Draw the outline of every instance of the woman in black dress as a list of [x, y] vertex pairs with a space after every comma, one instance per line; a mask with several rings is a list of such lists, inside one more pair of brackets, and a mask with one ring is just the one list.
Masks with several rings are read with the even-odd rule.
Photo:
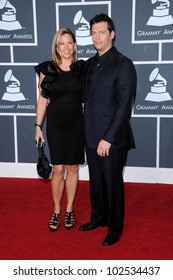
[[53, 171], [51, 180], [54, 208], [49, 223], [49, 229], [52, 231], [56, 231], [59, 225], [59, 222], [61, 210], [61, 202], [65, 187], [66, 189], [67, 197], [67, 201], [64, 225], [67, 230], [73, 228], [75, 222], [74, 217], [74, 211], [73, 206], [77, 189], [78, 182], [79, 164], [84, 164], [84, 140], [83, 123], [82, 100], [82, 76], [83, 60], [77, 60], [77, 48], [75, 36], [73, 34], [68, 28], [62, 28], [55, 33], [52, 45], [52, 60], [43, 62], [35, 67], [35, 71], [39, 74], [39, 90], [40, 92], [36, 112], [36, 125], [35, 139], [37, 143], [41, 139], [42, 143], [45, 141], [42, 129], [44, 118], [46, 115], [46, 134], [50, 153], [51, 163], [53, 166]]

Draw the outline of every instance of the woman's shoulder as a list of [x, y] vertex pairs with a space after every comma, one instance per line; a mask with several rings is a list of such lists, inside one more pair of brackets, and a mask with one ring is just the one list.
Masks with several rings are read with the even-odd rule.
[[81, 59], [78, 60], [72, 63], [70, 69], [71, 67], [71, 69], [74, 73], [79, 74], [83, 73], [83, 72], [85, 61]]
[[40, 63], [34, 67], [34, 68], [36, 72], [36, 73], [40, 74], [41, 71], [44, 75], [53, 74], [56, 72], [56, 69], [54, 65], [53, 61], [47, 61], [49, 60], [45, 61], [41, 63]]

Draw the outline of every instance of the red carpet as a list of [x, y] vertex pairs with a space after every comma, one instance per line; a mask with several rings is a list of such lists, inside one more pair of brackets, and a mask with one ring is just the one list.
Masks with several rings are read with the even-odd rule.
[[22, 179], [0, 178], [0, 217], [1, 221], [0, 228], [0, 260], [7, 260], [91, 260], [173, 260], [173, 185], [146, 184], [128, 183], [125, 184], [125, 194], [126, 204], [124, 233], [120, 241], [115, 245], [108, 247], [103, 246], [102, 242], [106, 234], [106, 228], [101, 228], [88, 232], [80, 232], [77, 227], [82, 223], [88, 222], [90, 214], [89, 193], [88, 181], [79, 181], [79, 187], [75, 205], [76, 220], [76, 224], [73, 230], [65, 230], [63, 226], [65, 206], [65, 197], [64, 197], [59, 230], [53, 233], [48, 230], [47, 224], [51, 214], [52, 208], [52, 203], [50, 181], [39, 180], [35, 179]]

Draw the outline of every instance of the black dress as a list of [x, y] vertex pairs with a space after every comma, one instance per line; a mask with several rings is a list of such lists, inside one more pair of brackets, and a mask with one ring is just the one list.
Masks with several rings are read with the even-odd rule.
[[34, 67], [36, 71], [39, 75], [41, 71], [45, 76], [41, 84], [42, 91], [41, 93], [43, 97], [51, 99], [47, 107], [46, 119], [47, 123], [46, 130], [48, 144], [50, 152], [51, 162], [53, 165], [62, 164], [84, 164], [84, 134], [83, 121], [82, 98], [82, 68], [83, 63], [82, 61], [78, 61], [73, 64], [71, 70], [67, 72], [55, 67], [53, 62], [49, 61], [46, 61]]

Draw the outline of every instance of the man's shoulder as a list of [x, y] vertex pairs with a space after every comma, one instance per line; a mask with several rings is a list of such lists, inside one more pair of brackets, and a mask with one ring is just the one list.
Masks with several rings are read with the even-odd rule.
[[116, 60], [116, 62], [131, 64], [133, 65], [133, 63], [132, 59], [127, 56], [119, 51], [114, 47], [112, 54], [111, 60], [113, 64]]
[[116, 49], [116, 47], [114, 47], [113, 46], [111, 54], [113, 58], [114, 57], [119, 60], [128, 60], [129, 58], [121, 52]]

